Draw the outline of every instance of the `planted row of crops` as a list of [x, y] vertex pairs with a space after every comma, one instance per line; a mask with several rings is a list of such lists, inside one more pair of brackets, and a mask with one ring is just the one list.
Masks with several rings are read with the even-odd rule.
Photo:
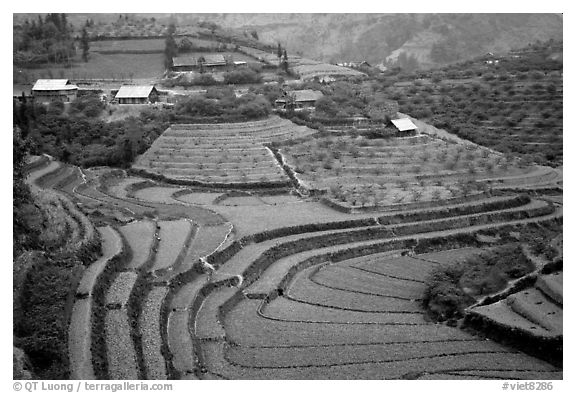
[[137, 161], [133, 168], [175, 179], [187, 181], [195, 181], [207, 184], [214, 183], [225, 184], [244, 183], [242, 184], [269, 183], [287, 184], [289, 180], [270, 151], [263, 145], [267, 143], [287, 140], [308, 135], [313, 132], [305, 127], [297, 126], [289, 121], [275, 117], [260, 121], [240, 123], [174, 125], [167, 129]]
[[279, 151], [298, 179], [312, 188], [326, 191], [332, 203], [343, 208], [368, 207], [437, 201], [467, 196], [490, 187], [506, 187], [521, 185], [551, 184], [558, 180], [558, 175], [549, 168], [529, 166], [524, 162], [474, 145], [467, 145], [426, 137], [379, 139], [354, 138], [349, 136], [333, 136], [284, 146]]

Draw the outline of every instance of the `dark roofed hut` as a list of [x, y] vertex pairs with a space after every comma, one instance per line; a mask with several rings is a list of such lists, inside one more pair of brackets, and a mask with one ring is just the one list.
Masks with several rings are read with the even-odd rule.
[[173, 71], [182, 71], [180, 72], [189, 71], [193, 71], [198, 69], [198, 61], [196, 57], [190, 56], [182, 56], [178, 57], [173, 57], [172, 60], [173, 63], [172, 68]]
[[293, 98], [295, 109], [315, 108], [316, 100], [323, 97], [323, 92], [308, 89], [306, 90], [298, 90], [285, 92], [282, 97], [278, 98], [275, 102], [277, 108], [283, 109], [287, 109], [287, 105], [291, 100]]

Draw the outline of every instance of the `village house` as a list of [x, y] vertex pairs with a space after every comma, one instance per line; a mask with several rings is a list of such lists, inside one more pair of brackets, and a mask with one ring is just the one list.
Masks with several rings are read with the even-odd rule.
[[211, 71], [225, 68], [229, 64], [236, 66], [242, 66], [246, 65], [246, 62], [238, 61], [232, 61], [232, 59], [227, 59], [221, 54], [207, 54], [196, 57], [190, 56], [172, 57], [172, 71], [181, 72], [206, 70], [204, 71]]
[[174, 71], [181, 72], [192, 71], [197, 70], [198, 66], [197, 59], [192, 56], [181, 56], [177, 57], [172, 57], [172, 64], [173, 62], [172, 69]]
[[299, 90], [284, 92], [282, 96], [275, 101], [275, 104], [278, 109], [288, 109], [291, 103], [295, 106], [292, 108], [296, 110], [303, 109], [314, 109], [316, 100], [323, 97], [322, 92], [308, 89], [306, 90]]
[[119, 104], [145, 104], [157, 102], [159, 94], [155, 87], [150, 85], [151, 86], [121, 86], [115, 97], [115, 98]]
[[70, 102], [76, 99], [78, 91], [78, 86], [71, 84], [69, 80], [65, 79], [38, 79], [32, 89], [31, 93], [35, 100], [42, 102], [61, 101], [66, 102]]
[[356, 69], [360, 68], [361, 67], [371, 67], [371, 65], [366, 61], [357, 61], [355, 62], [347, 62], [339, 63], [336, 65], [341, 66]]
[[416, 135], [418, 127], [408, 118], [403, 118], [399, 119], [394, 119], [390, 121], [396, 130], [397, 130], [396, 135], [401, 137], [410, 136]]

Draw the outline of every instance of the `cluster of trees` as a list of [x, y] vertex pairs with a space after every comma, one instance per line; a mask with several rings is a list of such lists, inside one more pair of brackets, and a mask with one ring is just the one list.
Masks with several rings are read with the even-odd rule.
[[39, 15], [37, 19], [27, 20], [21, 25], [14, 27], [14, 62], [17, 64], [37, 64], [49, 62], [60, 63], [69, 63], [75, 54], [75, 44], [72, 35], [74, 27], [68, 23], [66, 14], [49, 13], [44, 18]]
[[67, 114], [64, 114], [62, 104], [55, 103], [48, 106], [34, 104], [30, 102], [20, 103], [15, 103], [13, 117], [14, 123], [22, 130], [22, 134], [29, 144], [32, 153], [37, 154], [47, 153], [62, 161], [85, 167], [103, 165], [122, 167], [127, 167], [132, 163], [135, 156], [144, 152], [152, 143], [169, 125], [169, 118], [130, 118], [122, 121], [108, 122], [98, 119], [98, 114], [103, 110], [103, 104], [96, 98], [91, 96], [77, 100], [70, 108]]
[[175, 106], [174, 111], [176, 115], [183, 118], [198, 117], [207, 117], [216, 118], [222, 121], [244, 119], [249, 120], [261, 118], [268, 116], [271, 112], [272, 106], [265, 97], [252, 93], [248, 93], [236, 98], [233, 88], [213, 88], [208, 90], [204, 96], [197, 96], [187, 97], [178, 102]]
[[[380, 86], [388, 96], [398, 101], [400, 111], [429, 121], [434, 125], [477, 143], [506, 153], [521, 154], [540, 164], [557, 165], [562, 162], [562, 102], [560, 97], [562, 62], [550, 59], [549, 54], [559, 50], [553, 42], [540, 45], [541, 50], [519, 51], [512, 54], [501, 56], [498, 65], [486, 65], [483, 58], [456, 64], [437, 70], [395, 75], [395, 80], [413, 80], [410, 85]], [[452, 85], [448, 82], [442, 83], [446, 79], [471, 79], [466, 83]]]

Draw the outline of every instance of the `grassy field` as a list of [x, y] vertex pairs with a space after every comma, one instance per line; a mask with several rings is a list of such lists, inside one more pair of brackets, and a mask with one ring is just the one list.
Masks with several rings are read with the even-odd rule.
[[40, 68], [15, 68], [15, 82], [20, 81], [32, 84], [38, 79], [64, 78], [65, 79], [137, 79], [148, 78], [152, 79], [161, 77], [164, 72], [163, 59], [163, 53], [141, 54], [111, 54], [91, 53], [89, 61], [84, 63], [79, 57], [70, 68], [60, 65], [47, 66]]

